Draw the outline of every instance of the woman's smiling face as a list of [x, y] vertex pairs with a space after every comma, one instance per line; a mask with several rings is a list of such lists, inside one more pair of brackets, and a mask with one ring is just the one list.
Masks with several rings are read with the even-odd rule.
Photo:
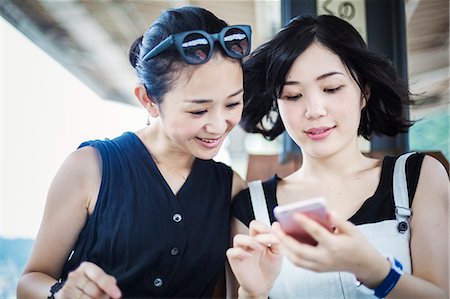
[[187, 79], [186, 74], [181, 75], [174, 87], [166, 93], [162, 102], [159, 107], [161, 122], [167, 138], [183, 151], [191, 154], [200, 159], [211, 159], [217, 154], [225, 138], [229, 133], [240, 121], [243, 107], [243, 72], [239, 61], [223, 57], [222, 55], [216, 55], [205, 64], [197, 66]]
[[305, 153], [315, 157], [324, 157], [329, 156], [343, 149], [348, 145], [357, 142], [357, 133], [360, 121], [361, 111], [365, 102], [360, 89], [348, 69], [338, 56], [322, 45], [314, 42], [301, 54], [297, 57], [288, 73], [278, 101], [278, 108], [285, 127], [289, 134]]

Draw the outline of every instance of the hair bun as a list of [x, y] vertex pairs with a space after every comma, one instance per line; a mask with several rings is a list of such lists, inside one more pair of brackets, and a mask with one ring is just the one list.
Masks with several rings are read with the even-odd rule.
[[142, 42], [143, 36], [141, 36], [134, 41], [130, 48], [129, 53], [129, 60], [131, 64], [135, 69], [138, 61], [140, 50], [140, 46]]

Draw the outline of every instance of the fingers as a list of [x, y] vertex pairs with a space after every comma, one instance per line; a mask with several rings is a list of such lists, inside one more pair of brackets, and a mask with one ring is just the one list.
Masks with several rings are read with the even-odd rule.
[[265, 245], [262, 244], [256, 241], [256, 239], [242, 234], [238, 234], [234, 236], [233, 241], [233, 247], [236, 248], [241, 248], [247, 251], [254, 251], [264, 249]]
[[[97, 284], [90, 280], [88, 280], [86, 284], [80, 289], [85, 297], [88, 298], [109, 298], [109, 296], [98, 287]], [[83, 298], [83, 297], [84, 296], [80, 297]]]
[[226, 253], [228, 260], [244, 260], [252, 257], [252, 254], [241, 248], [236, 248], [232, 247], [234, 248], [229, 248], [226, 252]]
[[272, 252], [277, 253], [275, 252], [279, 252], [279, 242], [278, 238], [274, 235], [272, 234], [271, 227], [268, 226], [263, 223], [256, 220], [254, 220], [250, 223], [249, 230], [249, 236], [254, 237], [256, 241], [262, 245], [270, 248]]
[[274, 222], [272, 226], [272, 230], [285, 250], [283, 252], [294, 264], [310, 269], [310, 262], [315, 263], [320, 257], [321, 251], [317, 247], [302, 243], [298, 241], [284, 232], [278, 222]]
[[254, 239], [255, 240], [259, 243], [266, 246], [270, 246], [279, 244], [279, 240], [278, 239], [274, 234], [270, 233], [266, 234], [260, 234], [255, 236]]
[[357, 231], [355, 227], [351, 222], [347, 221], [344, 219], [339, 215], [333, 211], [329, 211], [330, 221], [336, 229], [337, 230], [336, 232], [338, 233], [352, 235]]
[[[249, 250], [266, 250], [268, 247], [274, 253], [280, 252], [278, 246], [279, 242], [276, 236], [272, 234], [270, 227], [258, 221], [254, 220], [249, 224], [249, 236], [241, 235], [236, 235], [233, 241], [233, 247], [245, 247]], [[259, 245], [255, 244], [259, 242]]]
[[333, 234], [320, 224], [314, 220], [300, 213], [297, 213], [293, 215], [293, 217], [294, 221], [306, 232], [315, 240], [319, 243], [329, 244], [328, 243], [332, 241], [330, 241], [330, 237]]
[[272, 226], [272, 230], [274, 234], [282, 245], [288, 249], [291, 250], [305, 252], [314, 252], [316, 247], [306, 244], [302, 243], [298, 241], [294, 238], [286, 234], [283, 230], [278, 222], [274, 222]]
[[364, 238], [360, 238], [362, 235], [356, 227], [351, 223], [341, 218], [334, 213], [330, 213], [330, 219], [331, 223], [335, 224], [336, 230], [332, 233], [320, 224], [312, 219], [300, 214], [293, 215], [294, 221], [307, 233], [318, 242], [317, 246], [312, 246], [298, 241], [284, 232], [279, 223], [272, 224], [272, 231], [279, 239], [282, 246], [283, 252], [290, 261], [296, 265], [307, 269], [319, 272], [328, 271], [340, 271], [349, 269], [349, 263], [346, 258], [354, 249], [356, 244], [362, 244]]
[[116, 279], [112, 276], [107, 274], [99, 267], [93, 263], [89, 263], [86, 267], [85, 272], [86, 276], [92, 281], [96, 283], [101, 290], [108, 295], [113, 298], [121, 298], [121, 292], [116, 283]]
[[257, 242], [269, 249], [272, 253], [277, 254], [281, 253], [280, 246], [280, 242], [278, 238], [272, 233], [268, 234], [261, 234], [254, 237]]
[[105, 273], [101, 268], [94, 264], [89, 262], [83, 262], [76, 270], [69, 273], [68, 278], [63, 288], [64, 297], [77, 298], [112, 298], [116, 299], [121, 297], [121, 292], [116, 283], [116, 279], [112, 276]]
[[249, 235], [253, 237], [259, 234], [266, 234], [270, 233], [270, 227], [269, 227], [260, 221], [254, 220], [250, 222], [249, 229]]

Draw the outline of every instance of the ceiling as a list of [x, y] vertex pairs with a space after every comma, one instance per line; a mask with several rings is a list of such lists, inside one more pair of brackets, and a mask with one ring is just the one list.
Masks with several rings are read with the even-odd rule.
[[[280, 23], [280, 1], [246, 0], [242, 1], [222, 0], [180, 0], [152, 1], [137, 0], [131, 1], [105, 0], [1, 0], [0, 5], [1, 15], [95, 91], [103, 98], [132, 104], [136, 104], [132, 91], [136, 81], [134, 71], [128, 61], [128, 50], [133, 41], [143, 33], [162, 11], [170, 7], [184, 5], [199, 5], [211, 11], [231, 24], [246, 23], [253, 27], [253, 49], [279, 29]], [[447, 0], [405, 0], [405, 6], [407, 21], [408, 64], [410, 83], [413, 92], [422, 93], [424, 107], [436, 107], [449, 104], [449, 4]]]
[[[133, 69], [128, 61], [128, 51], [133, 41], [144, 33], [148, 27], [159, 15], [162, 11], [174, 6], [189, 5], [196, 5], [201, 6], [211, 11], [231, 24], [248, 24], [252, 26], [254, 32], [252, 40], [254, 44], [260, 42], [273, 33], [279, 28], [279, 2], [275, 1], [262, 2], [258, 1], [153, 1], [73, 0], [2, 0], [0, 6], [2, 16], [69, 70], [103, 98], [134, 104], [138, 104], [133, 95], [133, 90], [137, 80]], [[259, 26], [261, 30], [254, 30]]]

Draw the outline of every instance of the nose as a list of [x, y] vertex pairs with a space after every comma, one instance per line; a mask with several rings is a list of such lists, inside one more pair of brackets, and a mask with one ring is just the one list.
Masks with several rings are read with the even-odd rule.
[[310, 96], [305, 99], [304, 97], [304, 103], [306, 104], [305, 113], [305, 117], [309, 119], [314, 119], [319, 118], [326, 115], [327, 111], [325, 103], [323, 99], [319, 96]]
[[226, 113], [216, 113], [214, 114], [213, 114], [209, 117], [208, 122], [205, 127], [205, 129], [208, 133], [221, 135], [222, 134], [227, 130], [227, 120], [224, 114]]

